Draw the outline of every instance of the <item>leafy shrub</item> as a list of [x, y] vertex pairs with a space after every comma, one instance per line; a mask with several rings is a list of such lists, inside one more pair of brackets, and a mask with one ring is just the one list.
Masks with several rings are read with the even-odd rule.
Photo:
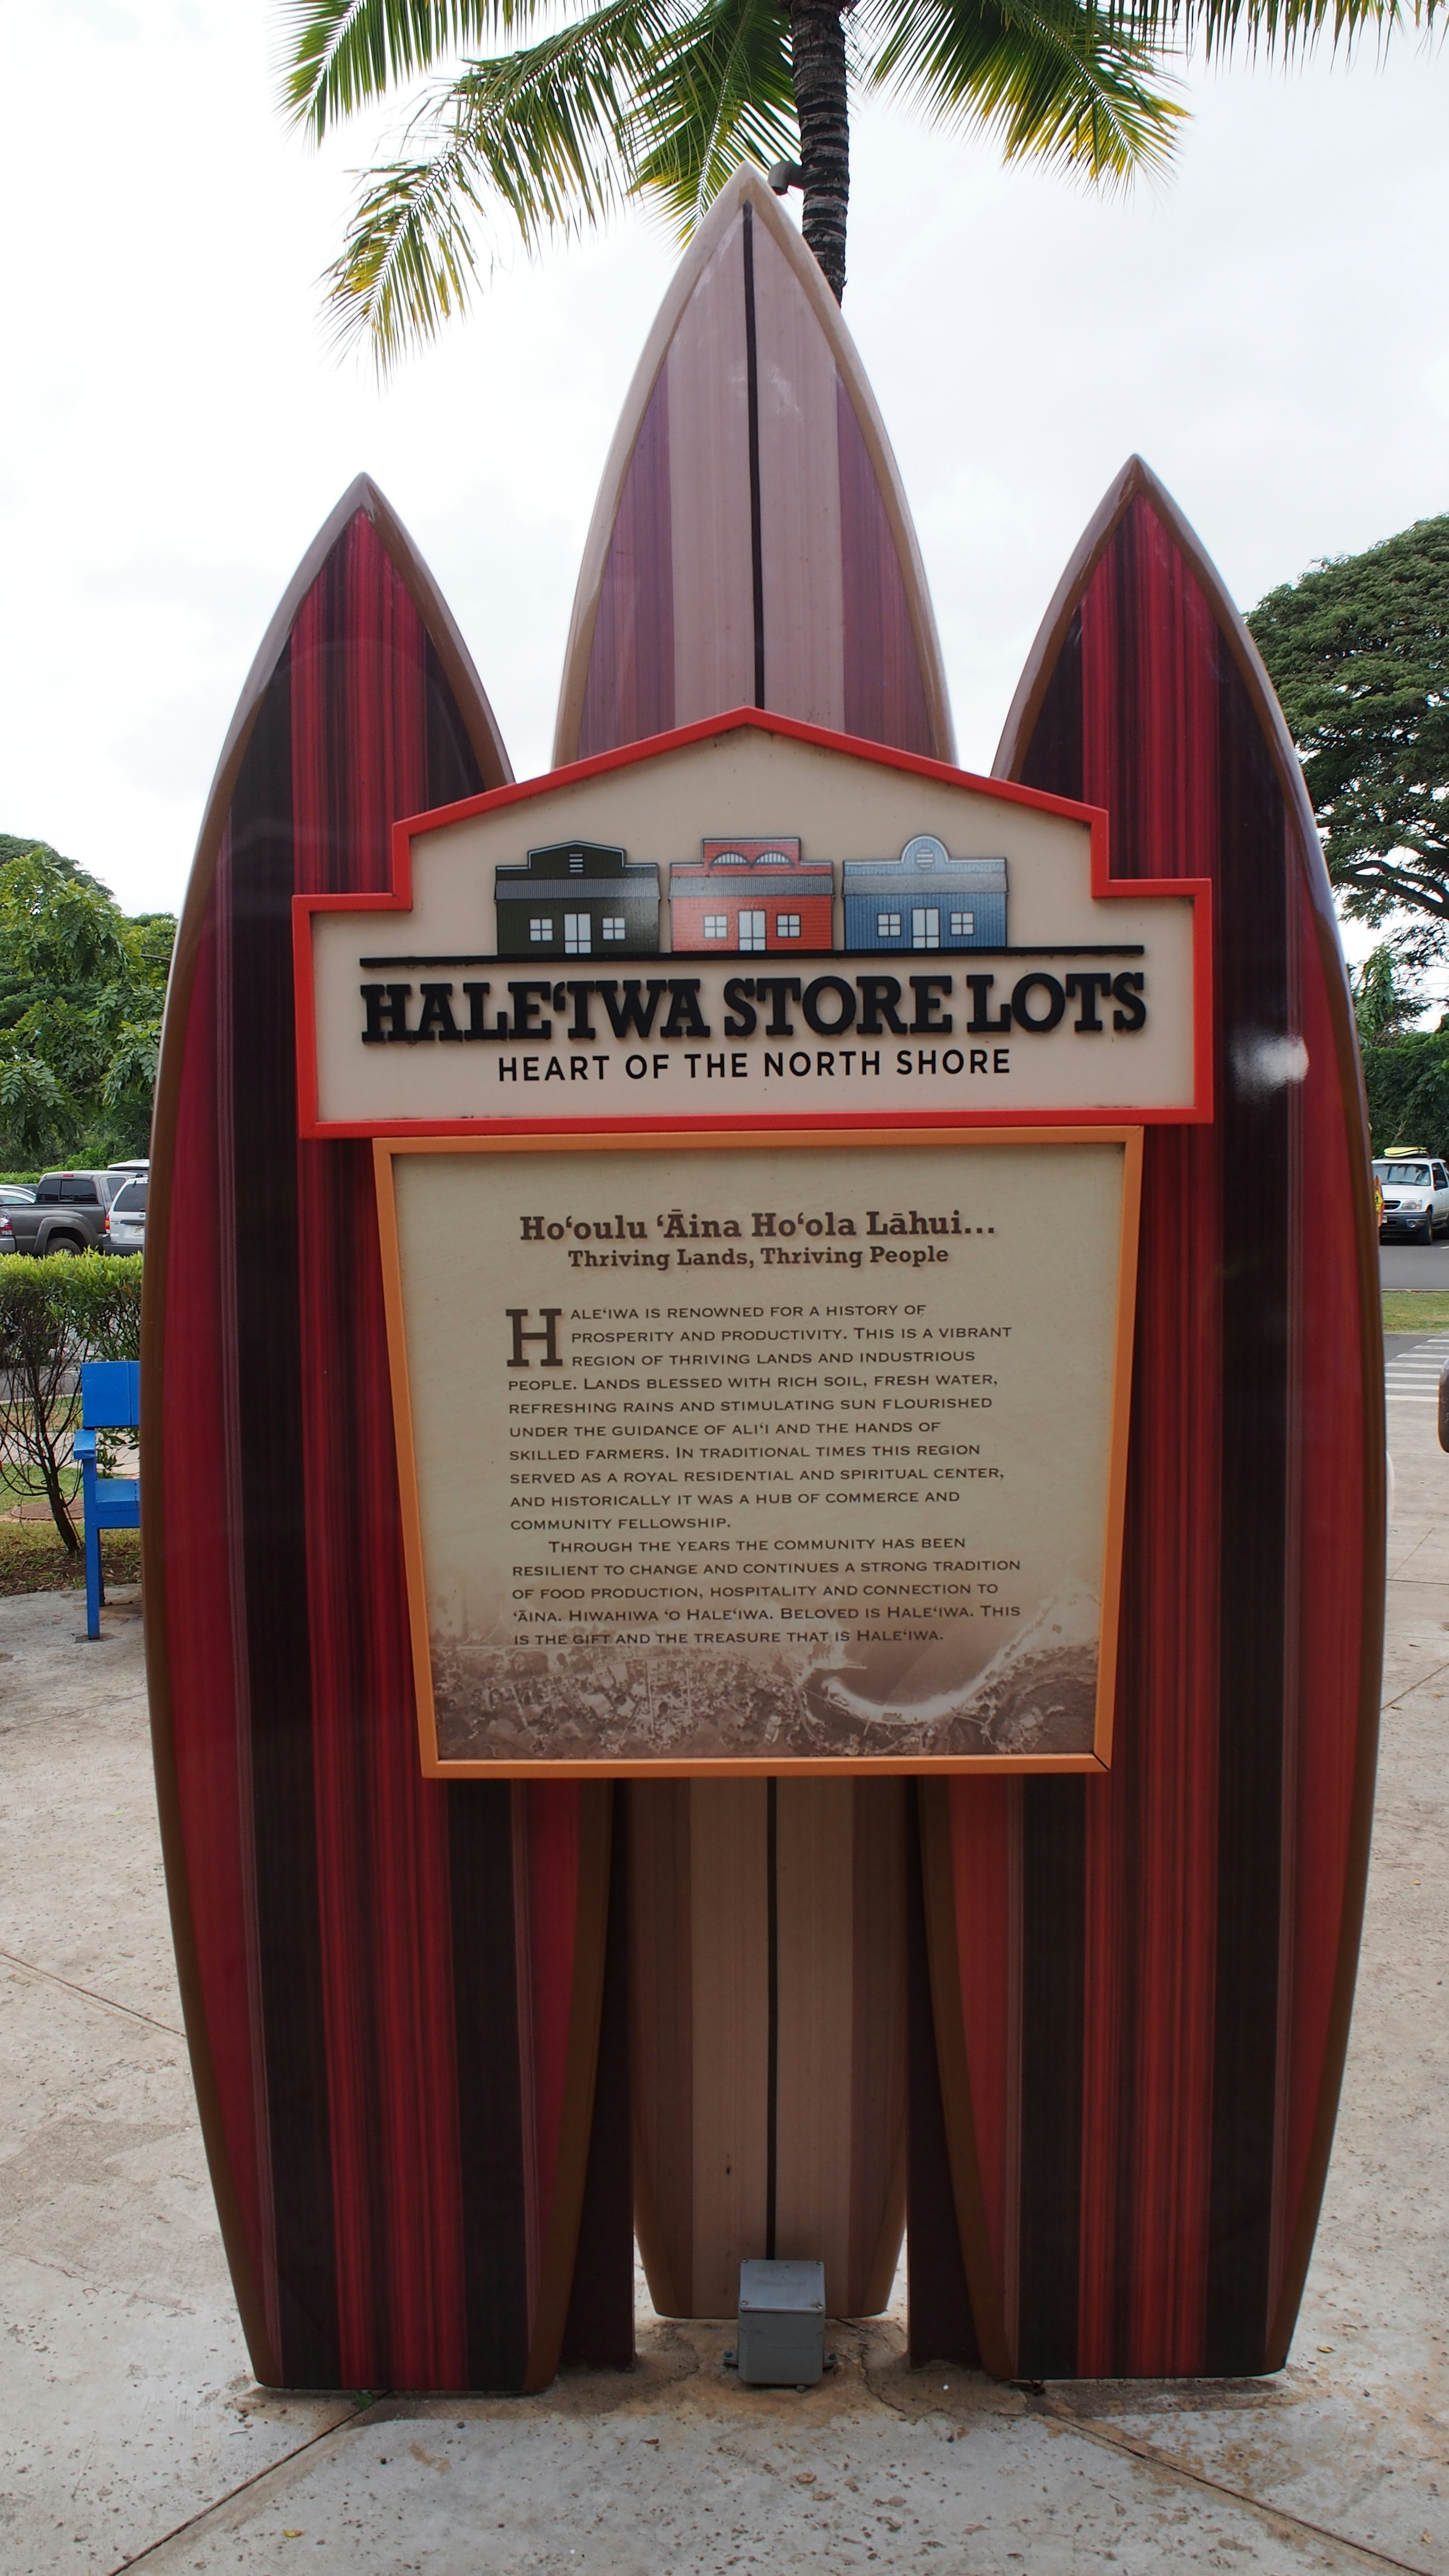
[[13, 1255], [0, 1260], [0, 1474], [8, 1493], [22, 1499], [44, 1495], [65, 1548], [74, 1553], [81, 1547], [67, 1507], [71, 1440], [80, 1418], [78, 1371], [83, 1360], [138, 1358], [142, 1257], [105, 1257], [94, 1254], [36, 1259]]

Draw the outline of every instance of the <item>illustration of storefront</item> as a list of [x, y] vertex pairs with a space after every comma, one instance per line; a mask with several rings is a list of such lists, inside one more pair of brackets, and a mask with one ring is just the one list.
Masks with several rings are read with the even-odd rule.
[[701, 862], [676, 862], [670, 869], [671, 942], [676, 952], [829, 953], [833, 945], [834, 870], [828, 862], [802, 862], [799, 837], [779, 836], [768, 839], [703, 841]]
[[494, 870], [498, 956], [575, 959], [659, 953], [660, 881], [655, 863], [630, 863], [623, 848], [579, 841], [531, 849], [524, 865], [500, 865]]
[[1005, 858], [952, 859], [941, 841], [928, 833], [909, 839], [897, 861], [845, 861], [842, 874], [847, 952], [993, 949], [1007, 945], [1007, 871]]

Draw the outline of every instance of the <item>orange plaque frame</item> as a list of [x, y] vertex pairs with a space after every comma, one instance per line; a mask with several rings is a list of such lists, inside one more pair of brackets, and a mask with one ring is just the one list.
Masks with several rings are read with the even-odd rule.
[[[614, 1755], [590, 1762], [442, 1760], [438, 1753], [422, 1530], [406, 1339], [393, 1164], [399, 1156], [645, 1151], [690, 1146], [702, 1152], [740, 1147], [739, 1131], [457, 1135], [379, 1135], [373, 1140], [378, 1216], [420, 1750], [424, 1775], [433, 1778], [637, 1778], [1102, 1773], [1110, 1766], [1130, 1415], [1143, 1140], [1141, 1125], [998, 1127], [900, 1126], [891, 1141], [916, 1149], [956, 1145], [1120, 1145], [1124, 1152], [1094, 1746], [1086, 1753], [810, 1758], [621, 1759]], [[819, 1128], [771, 1131], [770, 1150], [857, 1145], [879, 1147], [883, 1134], [878, 1127], [820, 1133]]]

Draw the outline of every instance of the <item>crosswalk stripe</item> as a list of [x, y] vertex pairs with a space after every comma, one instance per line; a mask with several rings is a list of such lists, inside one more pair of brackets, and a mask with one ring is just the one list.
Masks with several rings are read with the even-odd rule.
[[1437, 1407], [1440, 1375], [1449, 1361], [1449, 1332], [1426, 1337], [1408, 1350], [1389, 1357], [1385, 1365], [1385, 1394], [1390, 1403]]

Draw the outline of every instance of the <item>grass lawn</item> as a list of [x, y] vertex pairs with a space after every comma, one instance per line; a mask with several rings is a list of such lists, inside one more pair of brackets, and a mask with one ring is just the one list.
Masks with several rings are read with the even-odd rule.
[[1383, 1291], [1383, 1328], [1387, 1333], [1431, 1332], [1449, 1328], [1449, 1290], [1433, 1291]]
[[[84, 1589], [84, 1555], [68, 1555], [52, 1521], [48, 1521], [0, 1522], [0, 1596], [61, 1588]], [[102, 1533], [102, 1569], [107, 1583], [133, 1583], [140, 1579], [140, 1533], [122, 1530]]]

